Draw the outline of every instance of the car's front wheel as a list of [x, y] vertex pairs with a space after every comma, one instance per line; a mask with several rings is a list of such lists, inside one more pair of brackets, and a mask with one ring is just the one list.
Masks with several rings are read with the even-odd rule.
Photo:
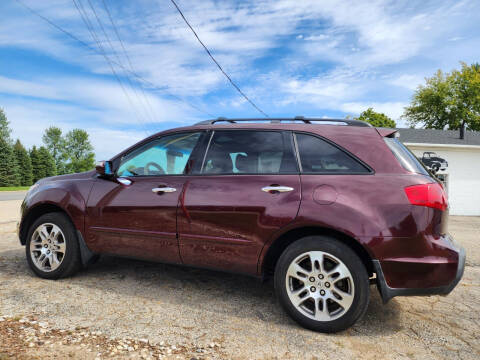
[[26, 246], [26, 256], [29, 265], [36, 275], [48, 279], [56, 279], [72, 275], [80, 269], [81, 262], [78, 242], [74, 227], [66, 215], [57, 212], [55, 213], [48, 213], [41, 216], [30, 226], [27, 237]]
[[335, 332], [343, 330], [354, 324], [366, 311], [369, 301], [369, 281], [367, 272], [361, 260], [348, 246], [333, 238], [321, 236], [308, 236], [293, 243], [285, 249], [277, 263], [275, 273], [275, 289], [278, 297], [283, 307], [292, 318], [304, 327], [321, 332]]

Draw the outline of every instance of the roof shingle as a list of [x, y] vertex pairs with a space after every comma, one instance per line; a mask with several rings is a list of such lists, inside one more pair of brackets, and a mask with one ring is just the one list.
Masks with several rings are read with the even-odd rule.
[[480, 132], [474, 131], [465, 131], [465, 138], [460, 140], [459, 130], [446, 130], [424, 129], [400, 128], [398, 131], [400, 135], [399, 140], [404, 143], [415, 143], [438, 144], [447, 144], [470, 145], [480, 146]]

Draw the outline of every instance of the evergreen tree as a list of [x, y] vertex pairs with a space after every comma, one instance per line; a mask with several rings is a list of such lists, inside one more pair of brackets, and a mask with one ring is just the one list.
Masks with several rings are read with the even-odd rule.
[[41, 155], [40, 157], [39, 150], [34, 145], [30, 151], [30, 155], [32, 166], [33, 178], [33, 182], [35, 182], [47, 176], [46, 175], [45, 167], [41, 160]]
[[33, 178], [32, 165], [30, 157], [27, 151], [21, 143], [18, 138], [13, 148], [14, 154], [18, 164], [20, 173], [20, 185], [24, 186], [28, 186], [32, 185]]
[[46, 147], [42, 146], [38, 149], [38, 150], [40, 162], [42, 165], [44, 169], [45, 173], [45, 177], [55, 176], [56, 174], [56, 169], [55, 160]]
[[0, 186], [20, 186], [20, 179], [19, 168], [12, 148], [10, 144], [2, 138], [0, 138]]
[[19, 167], [15, 156], [13, 150], [11, 137], [10, 139], [11, 130], [9, 126], [9, 122], [3, 110], [0, 107], [0, 186], [20, 186], [20, 178]]
[[11, 130], [9, 126], [9, 122], [5, 114], [3, 109], [0, 108], [0, 139], [4, 140], [7, 144], [11, 145], [11, 137], [10, 139]]

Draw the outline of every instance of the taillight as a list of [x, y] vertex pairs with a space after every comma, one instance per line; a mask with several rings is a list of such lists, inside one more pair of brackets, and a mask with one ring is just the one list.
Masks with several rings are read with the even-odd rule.
[[444, 211], [447, 209], [448, 205], [446, 194], [443, 188], [440, 184], [436, 183], [427, 183], [429, 184], [424, 184], [409, 186], [405, 188], [405, 192], [409, 200], [412, 205], [423, 206], [438, 209]]

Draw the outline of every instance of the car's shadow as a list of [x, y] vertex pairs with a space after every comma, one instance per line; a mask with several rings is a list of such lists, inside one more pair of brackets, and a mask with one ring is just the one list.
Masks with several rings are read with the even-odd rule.
[[[212, 313], [212, 316], [222, 314], [239, 318], [254, 319], [284, 326], [299, 328], [284, 312], [275, 297], [272, 281], [262, 282], [258, 279], [246, 276], [203, 269], [199, 269], [107, 256], [102, 256], [98, 262], [81, 271], [72, 278], [59, 280], [62, 284], [66, 283], [86, 289], [91, 288], [116, 295], [141, 298], [147, 300], [184, 306]], [[346, 331], [351, 335], [382, 334], [396, 332], [401, 329], [398, 323], [400, 306], [394, 299], [384, 306], [376, 289], [372, 285], [370, 304], [365, 316], [351, 329]], [[23, 251], [17, 250], [0, 252], [0, 272], [19, 279], [36, 276], [27, 266]]]

